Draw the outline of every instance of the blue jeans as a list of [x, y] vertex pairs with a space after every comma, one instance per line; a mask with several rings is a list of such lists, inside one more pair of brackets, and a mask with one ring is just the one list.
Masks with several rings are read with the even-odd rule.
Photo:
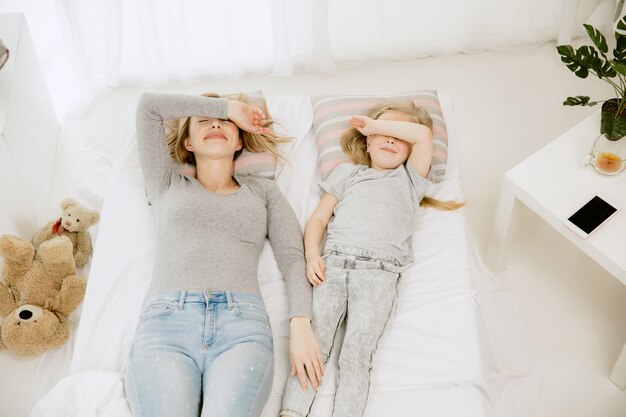
[[[313, 290], [313, 303], [312, 308], [313, 326], [320, 345], [321, 354], [326, 365], [332, 349], [336, 347], [340, 349], [339, 370], [332, 417], [359, 417], [363, 414], [368, 396], [372, 363], [372, 358], [395, 304], [397, 282], [401, 271], [405, 269], [395, 258], [376, 254], [368, 250], [348, 248], [335, 246], [325, 249], [325, 281]], [[289, 377], [285, 386], [281, 414], [292, 417], [304, 417], [309, 414], [316, 392], [309, 386], [303, 392], [296, 377]], [[342, 346], [334, 346], [336, 333], [345, 317], [347, 323], [345, 336]]]
[[241, 292], [219, 291], [159, 292], [148, 300], [141, 315], [130, 354], [125, 383], [126, 393], [134, 417], [195, 417], [202, 416], [255, 417], [259, 416], [269, 396], [273, 379], [273, 344], [270, 324], [263, 301], [257, 295]]

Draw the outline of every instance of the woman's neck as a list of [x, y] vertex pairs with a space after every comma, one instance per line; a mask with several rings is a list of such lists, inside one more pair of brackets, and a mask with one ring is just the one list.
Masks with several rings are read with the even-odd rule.
[[201, 185], [209, 191], [220, 194], [228, 194], [234, 192], [241, 186], [232, 178], [233, 160], [205, 160], [203, 161], [197, 161], [196, 172], [196, 178]]

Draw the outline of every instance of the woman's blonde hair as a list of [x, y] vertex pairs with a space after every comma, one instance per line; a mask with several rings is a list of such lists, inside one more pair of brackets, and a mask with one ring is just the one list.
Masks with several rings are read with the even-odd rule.
[[[291, 141], [292, 137], [280, 135], [271, 128], [275, 123], [270, 116], [264, 100], [261, 108], [266, 115], [267, 122], [264, 127], [270, 128], [270, 132], [265, 134], [250, 133], [239, 129], [241, 141], [244, 149], [254, 153], [266, 152], [271, 154], [279, 159], [285, 159], [278, 149], [278, 144]], [[164, 122], [167, 136], [167, 142], [172, 159], [179, 164], [187, 164], [195, 166], [196, 162], [193, 152], [189, 152], [185, 147], [184, 141], [189, 137], [190, 117], [169, 120]], [[237, 100], [247, 104], [251, 104], [248, 96], [244, 94], [219, 95], [214, 93], [205, 93], [201, 96], [212, 98], [227, 98], [233, 100]], [[234, 158], [236, 159], [242, 150], [236, 152]]]
[[[369, 109], [365, 115], [373, 119], [377, 119], [384, 113], [388, 111], [394, 111], [406, 114], [416, 123], [426, 126], [432, 130], [433, 126], [432, 120], [428, 112], [423, 107], [415, 105], [411, 100], [404, 102], [382, 102]], [[341, 148], [353, 163], [371, 167], [371, 159], [367, 149], [366, 137], [356, 128], [350, 128], [343, 133], [340, 139]], [[442, 201], [426, 196], [420, 201], [420, 206], [435, 208], [441, 210], [454, 210], [462, 207], [464, 203], [453, 201]]]

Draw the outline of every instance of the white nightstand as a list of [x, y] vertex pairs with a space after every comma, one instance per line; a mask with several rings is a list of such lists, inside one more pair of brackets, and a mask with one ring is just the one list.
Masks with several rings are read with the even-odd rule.
[[[613, 176], [606, 176], [597, 172], [592, 168], [583, 165], [582, 160], [589, 151], [594, 139], [599, 135], [600, 112], [598, 111], [510, 170], [505, 174], [494, 227], [487, 254], [487, 264], [494, 272], [502, 270], [506, 266], [509, 249], [509, 228], [516, 204], [523, 203], [626, 286], [626, 172]], [[589, 198], [598, 193], [604, 194], [618, 204], [622, 209], [611, 219], [586, 240], [579, 237], [562, 223]], [[626, 389], [626, 344], [609, 378], [622, 389]]]

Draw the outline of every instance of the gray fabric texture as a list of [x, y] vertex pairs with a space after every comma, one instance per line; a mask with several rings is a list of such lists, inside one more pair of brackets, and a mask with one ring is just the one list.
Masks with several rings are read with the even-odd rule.
[[261, 295], [257, 277], [258, 262], [266, 237], [268, 237], [287, 288], [290, 316], [311, 317], [311, 287], [306, 278], [302, 232], [293, 210], [273, 181], [264, 178], [234, 176], [241, 188], [231, 194], [226, 195], [209, 192], [195, 178], [181, 175], [174, 169], [167, 144], [163, 120], [192, 116], [202, 116], [227, 119], [227, 100], [198, 96], [144, 93], [139, 102], [136, 119], [138, 150], [148, 198], [156, 211], [158, 231], [156, 260], [148, 296], [163, 291], [195, 291], [210, 290], [241, 291]]
[[320, 184], [322, 190], [335, 196], [339, 201], [334, 210], [334, 214], [328, 224], [326, 246], [333, 245], [369, 249], [379, 254], [393, 257], [399, 260], [402, 265], [408, 265], [413, 261], [412, 236], [416, 228], [419, 211], [419, 204], [432, 180], [420, 176], [410, 162], [393, 170], [380, 171], [366, 166], [345, 163], [336, 167], [326, 180]]
[[[333, 250], [325, 254], [325, 281], [313, 290], [313, 317], [314, 329], [319, 341], [323, 360], [327, 362], [332, 349], [340, 349], [338, 375], [332, 417], [358, 417], [362, 415], [366, 405], [368, 396], [373, 355], [395, 305], [396, 289], [400, 268], [395, 261], [385, 257], [378, 257], [370, 251], [346, 250], [335, 246]], [[289, 377], [285, 387], [281, 414], [293, 417], [304, 417], [309, 414], [316, 392], [309, 387], [306, 391], [302, 390], [296, 377]], [[345, 318], [346, 324], [346, 332], [342, 346], [335, 346], [335, 334]]]

